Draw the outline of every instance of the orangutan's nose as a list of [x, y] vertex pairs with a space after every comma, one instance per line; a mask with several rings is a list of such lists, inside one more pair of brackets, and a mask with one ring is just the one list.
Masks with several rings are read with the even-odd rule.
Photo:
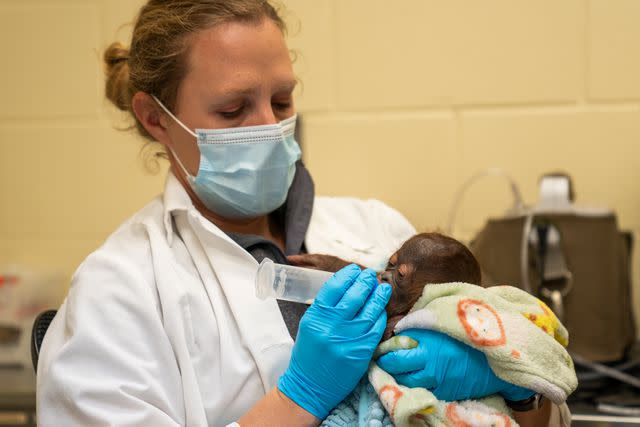
[[387, 270], [386, 270], [380, 274], [380, 278], [379, 281], [381, 282], [385, 282], [393, 285], [393, 273]]

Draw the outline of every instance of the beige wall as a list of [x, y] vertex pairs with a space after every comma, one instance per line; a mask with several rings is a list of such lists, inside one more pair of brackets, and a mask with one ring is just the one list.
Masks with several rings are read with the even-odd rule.
[[[528, 202], [535, 202], [537, 177], [544, 171], [562, 169], [574, 175], [579, 203], [608, 205], [618, 211], [621, 226], [640, 235], [640, 25], [640, 1], [634, 0], [445, 0], [287, 0], [291, 46], [300, 52], [297, 71], [304, 84], [298, 99], [298, 110], [303, 113], [305, 158], [320, 193], [379, 198], [402, 211], [419, 228], [444, 227], [454, 191], [475, 171], [488, 167], [503, 167], [518, 181]], [[15, 262], [42, 265], [61, 270], [68, 275], [120, 223], [162, 190], [163, 175], [147, 175], [137, 154], [142, 144], [135, 136], [112, 129], [123, 121], [103, 99], [100, 53], [107, 43], [116, 39], [126, 41], [131, 27], [121, 27], [133, 17], [141, 0], [0, 0], [0, 51], [3, 56], [0, 89], [0, 264]], [[489, 215], [500, 214], [510, 203], [505, 183], [489, 178], [471, 189], [459, 215], [458, 236], [470, 237]], [[639, 251], [636, 246], [635, 279], [640, 287]]]

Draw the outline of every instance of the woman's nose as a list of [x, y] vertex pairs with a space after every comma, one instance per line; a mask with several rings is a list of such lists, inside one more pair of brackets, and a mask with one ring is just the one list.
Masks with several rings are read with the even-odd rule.
[[270, 102], [268, 105], [262, 106], [256, 110], [256, 113], [249, 125], [267, 125], [280, 123], [273, 109], [273, 107]]

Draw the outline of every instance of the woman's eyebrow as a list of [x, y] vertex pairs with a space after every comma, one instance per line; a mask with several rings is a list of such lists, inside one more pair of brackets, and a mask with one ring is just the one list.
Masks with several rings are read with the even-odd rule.
[[[223, 104], [235, 98], [249, 95], [255, 92], [259, 85], [243, 85], [241, 86], [228, 86], [208, 95], [215, 105]], [[289, 92], [293, 92], [298, 83], [297, 79], [276, 84], [274, 87], [273, 93]]]
[[287, 91], [292, 92], [295, 88], [297, 86], [298, 82], [297, 80], [291, 80], [293, 81], [289, 81], [281, 83], [275, 86], [275, 92], [281, 92]]
[[250, 94], [255, 91], [255, 87], [251, 86], [244, 86], [235, 88], [233, 87], [225, 88], [209, 95], [213, 99], [227, 99], [236, 97], [240, 95], [242, 96]]

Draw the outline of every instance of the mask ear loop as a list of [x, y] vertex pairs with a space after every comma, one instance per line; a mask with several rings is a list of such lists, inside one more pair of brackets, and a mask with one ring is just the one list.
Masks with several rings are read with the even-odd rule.
[[185, 125], [166, 107], [155, 95], [150, 95], [166, 113], [177, 123], [185, 130], [190, 134], [196, 138], [199, 136], [191, 130]]
[[[178, 124], [191, 135], [197, 139], [198, 135], [191, 130], [185, 125], [154, 95], [150, 95], [162, 109], [166, 113]], [[183, 164], [180, 159], [172, 148], [168, 147], [171, 152], [179, 165], [187, 177], [194, 177], [191, 173], [190, 174]]]

